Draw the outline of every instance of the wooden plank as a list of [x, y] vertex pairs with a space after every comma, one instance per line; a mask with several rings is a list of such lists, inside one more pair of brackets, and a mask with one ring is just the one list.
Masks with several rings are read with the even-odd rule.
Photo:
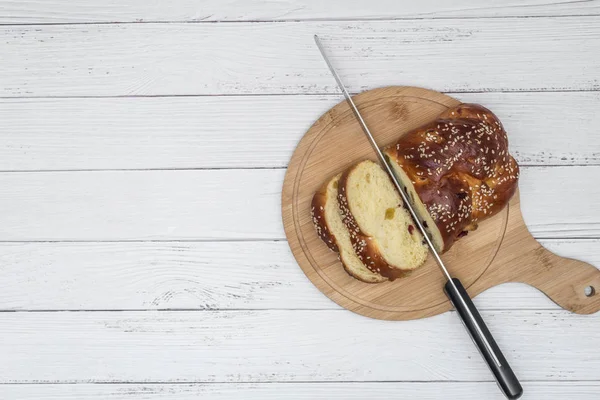
[[0, 208], [4, 210], [6, 218], [0, 232], [0, 237], [6, 240], [152, 240], [176, 239], [191, 240], [284, 238], [280, 214], [280, 190], [285, 170], [200, 170], [195, 171], [76, 172], [12, 173], [0, 174], [0, 181], [6, 184], [4, 197], [0, 201]]
[[[505, 399], [494, 382], [358, 382], [322, 382], [320, 383], [247, 383], [225, 384], [221, 383], [203, 384], [78, 384], [71, 385], [45, 384], [0, 385], [0, 397], [8, 399], [35, 400], [95, 400], [100, 399], [123, 400], [141, 399], [150, 400], [195, 400], [199, 398], [206, 400], [267, 400], [272, 399], [303, 400], [321, 398], [348, 400], [387, 400], [392, 398], [429, 400], [442, 399], [484, 398], [490, 400], [500, 400]], [[527, 400], [586, 400], [593, 399], [600, 389], [599, 382], [522, 382]]]
[[[47, 241], [188, 240], [233, 240], [284, 239], [280, 208], [282, 184], [285, 170], [247, 170], [126, 171], [68, 172], [13, 172], [0, 174], [0, 208], [3, 212], [3, 223], [0, 229], [0, 241]], [[560, 237], [600, 237], [600, 188], [593, 183], [600, 173], [600, 167], [586, 167], [523, 167], [520, 184], [522, 210], [529, 229], [537, 238]]]
[[599, 90], [600, 86], [597, 70], [600, 42], [600, 17], [588, 17], [371, 21], [209, 24], [112, 24], [90, 25], [4, 26], [0, 28], [0, 51], [9, 61], [0, 71], [0, 97], [45, 96], [76, 96], [254, 94], [339, 93], [313, 42], [313, 33], [322, 34], [325, 44], [349, 89], [354, 92], [391, 84], [421, 86], [443, 91]]
[[[0, 170], [140, 169], [185, 168], [224, 168], [285, 167], [300, 138], [318, 117], [342, 99], [337, 95], [293, 96], [159, 97], [155, 98], [17, 99], [0, 99]], [[478, 102], [493, 110], [503, 122], [510, 136], [512, 152], [522, 165], [600, 165], [600, 142], [594, 132], [600, 124], [600, 92], [536, 92], [531, 93], [465, 93], [452, 95], [465, 102]], [[565, 141], [567, 131], [570, 140]]]
[[[110, 382], [177, 382], [358, 381], [492, 381], [490, 374], [459, 319], [454, 313], [446, 313], [429, 319], [396, 323], [365, 318], [346, 311], [308, 311], [270, 310], [272, 311], [52, 312], [0, 313], [0, 323], [3, 328], [3, 339], [0, 343], [0, 357], [11, 362], [0, 363], [0, 383]], [[600, 318], [576, 315], [563, 311], [486, 311], [481, 314], [521, 380], [600, 380], [600, 356], [591, 350], [597, 346], [597, 333], [600, 328]]]
[[274, 20], [278, 21], [316, 19], [363, 19], [426, 18], [485, 17], [576, 15], [599, 15], [600, 7], [597, 2], [530, 0], [522, 2], [514, 1], [487, 0], [476, 4], [467, 0], [454, 1], [450, 3], [439, 0], [428, 0], [403, 4], [386, 0], [379, 0], [349, 5], [341, 0], [324, 2], [315, 0], [285, 1], [259, 1], [245, 2], [212, 0], [200, 2], [192, 0], [177, 0], [166, 3], [137, 0], [118, 1], [114, 0], [102, 1], [94, 0], [80, 1], [75, 3], [64, 0], [38, 2], [34, 0], [22, 0], [17, 2], [5, 0], [0, 2], [0, 23], [8, 24], [33, 23], [130, 22], [177, 21], [211, 22], [218, 21], [255, 21]]
[[[155, 309], [298, 309], [340, 310], [338, 306], [320, 293], [306, 278], [294, 260], [285, 241], [277, 242], [198, 242], [76, 243], [0, 243], [0, 310], [132, 310]], [[475, 301], [480, 310], [530, 309], [559, 309], [556, 305], [538, 291], [524, 284], [512, 283], [490, 289], [477, 297]], [[542, 240], [542, 245], [563, 256], [581, 259], [600, 267], [600, 240]]]

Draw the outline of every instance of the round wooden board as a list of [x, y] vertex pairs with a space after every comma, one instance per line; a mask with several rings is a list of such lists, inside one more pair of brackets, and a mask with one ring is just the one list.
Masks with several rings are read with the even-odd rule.
[[[313, 194], [328, 178], [365, 159], [377, 160], [375, 154], [345, 100], [334, 107], [317, 120], [300, 141], [289, 163], [282, 192], [282, 205], [284, 228], [294, 256], [309, 279], [327, 296], [346, 309], [374, 318], [392, 320], [403, 320], [427, 317], [447, 311], [452, 307], [443, 291], [444, 277], [431, 257], [409, 277], [378, 284], [367, 284], [350, 277], [343, 269], [337, 257], [317, 236], [310, 214], [310, 204]], [[531, 282], [549, 272], [536, 273], [540, 246], [528, 233], [522, 220], [518, 205], [518, 194], [501, 213], [481, 223], [476, 233], [459, 240], [442, 258], [454, 275], [460, 279], [471, 295], [475, 295], [493, 285], [512, 280], [530, 282], [515, 272], [508, 268], [500, 275], [488, 271], [502, 244], [509, 219], [509, 210], [512, 206], [510, 231], [524, 236], [514, 244], [534, 257], [522, 266], [534, 265], [527, 270], [533, 274]], [[412, 87], [387, 87], [364, 92], [353, 97], [379, 145], [383, 147], [393, 143], [405, 133], [433, 120], [446, 109], [461, 103], [452, 97], [430, 90]], [[507, 247], [507, 255], [500, 258], [509, 260], [516, 251]], [[600, 276], [594, 274], [594, 278], [600, 290]], [[585, 279], [589, 278], [591, 272], [585, 268]], [[572, 303], [570, 297], [566, 297], [560, 301]], [[541, 285], [536, 283], [537, 287], [549, 294]], [[595, 302], [595, 307], [600, 307], [600, 302]], [[543, 255], [548, 252], [542, 248]], [[486, 279], [479, 279], [486, 274]]]

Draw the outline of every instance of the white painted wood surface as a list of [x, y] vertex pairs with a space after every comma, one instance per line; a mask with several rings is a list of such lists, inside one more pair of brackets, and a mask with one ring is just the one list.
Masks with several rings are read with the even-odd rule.
[[[0, 325], [0, 398], [5, 399], [310, 399], [419, 398], [425, 399], [502, 398], [454, 312], [419, 321], [393, 323], [366, 319], [341, 309], [312, 286], [297, 266], [284, 239], [280, 215], [280, 189], [288, 160], [301, 135], [325, 111], [342, 99], [311, 41], [313, 33], [322, 33], [342, 76], [353, 92], [394, 84], [423, 86], [448, 92], [464, 101], [482, 103], [496, 112], [508, 128], [512, 151], [522, 166], [521, 195], [526, 224], [543, 245], [559, 254], [600, 265], [600, 135], [600, 1], [586, 1], [375, 1], [366, 2], [295, 0], [241, 2], [237, 1], [16, 1], [0, 0]], [[526, 399], [596, 399], [600, 384], [599, 315], [579, 316], [563, 311], [534, 289], [520, 284], [505, 284], [474, 299], [525, 386]]]
[[600, 5], [597, 0], [586, 1], [570, 0], [533, 0], [519, 1], [487, 0], [476, 2], [465, 0], [458, 0], [450, 2], [442, 0], [424, 0], [416, 2], [401, 2], [390, 0], [374, 0], [367, 2], [336, 0], [323, 1], [319, 0], [280, 0], [276, 1], [254, 0], [249, 1], [229, 0], [209, 0], [205, 1], [183, 0], [150, 2], [143, 0], [109, 0], [101, 2], [94, 0], [82, 0], [75, 3], [65, 0], [56, 0], [40, 2], [33, 0], [22, 0], [18, 1], [2, 0], [0, 4], [0, 23], [11, 24], [52, 23], [137, 22], [185, 21], [202, 22], [227, 21], [289, 21], [313, 19], [339, 20], [348, 19], [445, 18], [470, 17], [551, 16], [578, 15], [600, 15]]
[[339, 21], [192, 24], [188, 23], [69, 25], [0, 25], [0, 53], [10, 55], [11, 63], [0, 68], [0, 97], [47, 96], [98, 96], [340, 93], [313, 42], [313, 34], [320, 34], [349, 89], [355, 91], [396, 84], [428, 87], [441, 91], [600, 90], [598, 51], [600, 47], [600, 16], [580, 17], [452, 19], [447, 20]]
[[[389, 400], [389, 398], [431, 400], [443, 398], [448, 399], [466, 399], [477, 398], [489, 400], [504, 400], [495, 383], [486, 382], [348, 382], [291, 383], [251, 383], [227, 384], [220, 383], [176, 384], [135, 383], [131, 384], [91, 384], [57, 385], [40, 384], [0, 385], [0, 397], [28, 400], [54, 400], [58, 398], [68, 400], [95, 400], [100, 399], [123, 400], [139, 399], [152, 400], [194, 400], [198, 399], [231, 400], [277, 400], [283, 398], [293, 400], [304, 400], [325, 398], [339, 400]], [[594, 399], [600, 389], [598, 382], [546, 382], [522, 382], [529, 400], [585, 400]]]
[[[0, 243], [0, 263], [2, 270], [0, 285], [0, 310], [164, 310], [168, 309], [223, 310], [268, 310], [272, 309], [337, 310], [341, 308], [318, 292], [297, 266], [286, 241], [244, 241], [237, 242], [90, 242]], [[492, 288], [474, 299], [481, 310], [555, 310], [559, 307], [535, 289], [520, 283], [511, 283]], [[600, 241], [596, 239], [575, 240], [571, 239], [547, 239], [539, 241], [548, 249], [565, 257], [578, 258], [595, 265], [600, 265]]]
[[[317, 118], [341, 100], [340, 95], [291, 95], [287, 96], [230, 96], [123, 98], [86, 98], [0, 99], [0, 170], [9, 171], [38, 170], [240, 168], [276, 168], [285, 167], [298, 141]], [[600, 92], [533, 92], [529, 93], [457, 93], [452, 95], [466, 102], [478, 102], [493, 110], [501, 119], [510, 136], [511, 151], [522, 165], [600, 165], [600, 141], [595, 139], [600, 121]]]
[[[23, 312], [1, 313], [0, 320], [4, 335], [0, 345], [0, 353], [10, 362], [0, 364], [0, 383], [38, 382], [233, 382], [408, 381], [489, 381], [493, 378], [454, 311], [423, 320], [396, 322], [369, 319], [343, 310], [229, 310], [219, 311]], [[600, 329], [600, 319], [573, 314], [564, 310], [542, 311], [481, 311], [482, 316], [517, 373], [525, 380], [545, 381], [566, 380], [600, 380], [597, 357], [593, 351], [599, 342], [596, 334]]]
[[[262, 240], [285, 239], [280, 213], [281, 191], [285, 169], [231, 169], [203, 170], [120, 171], [13, 172], [0, 174], [0, 209], [4, 212], [3, 223], [0, 227], [0, 241], [45, 241], [186, 240]], [[596, 238], [600, 236], [600, 185], [592, 184], [600, 175], [600, 166], [523, 167], [520, 180], [521, 204], [526, 224], [537, 238], [576, 237]]]

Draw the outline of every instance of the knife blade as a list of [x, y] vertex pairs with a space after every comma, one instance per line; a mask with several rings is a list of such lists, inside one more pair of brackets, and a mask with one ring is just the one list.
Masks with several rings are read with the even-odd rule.
[[441, 258], [415, 210], [392, 168], [377, 144], [361, 114], [341, 80], [326, 54], [318, 35], [314, 35], [315, 42], [322, 56], [371, 145], [375, 151], [380, 162], [390, 177], [419, 230], [423, 235], [430, 252], [447, 280], [444, 286], [444, 291], [455, 308], [475, 344], [494, 376], [500, 388], [508, 399], [517, 399], [521, 397], [523, 390], [516, 376], [509, 365], [463, 285], [458, 278], [453, 278]]

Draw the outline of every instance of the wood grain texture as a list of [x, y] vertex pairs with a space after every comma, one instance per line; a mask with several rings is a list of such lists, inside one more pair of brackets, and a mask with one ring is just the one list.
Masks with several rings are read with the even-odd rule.
[[[345, 400], [388, 400], [392, 398], [430, 400], [438, 399], [451, 400], [470, 398], [476, 394], [480, 398], [488, 400], [504, 400], [503, 395], [499, 392], [495, 383], [489, 382], [381, 382], [377, 383], [363, 382], [323, 382], [319, 383], [248, 383], [148, 384], [76, 384], [72, 385], [44, 384], [0, 385], [0, 396], [9, 399], [34, 400], [95, 400], [100, 399], [123, 400], [139, 399], [152, 400], [194, 400], [200, 398], [210, 400], [256, 400], [271, 399], [306, 400], [323, 398]], [[547, 382], [522, 382], [527, 396], [527, 400], [592, 400], [600, 388], [599, 382]]]
[[[320, 293], [305, 276], [294, 259], [285, 241], [275, 242], [190, 242], [38, 243], [0, 243], [0, 310], [134, 310], [157, 309], [299, 309], [340, 310], [338, 306]], [[554, 309], [559, 308], [544, 295], [531, 287], [518, 283], [510, 283], [492, 288], [477, 296], [474, 301], [480, 310]], [[543, 246], [564, 257], [581, 258], [596, 266], [600, 266], [600, 243], [598, 239], [576, 240], [541, 240]]]
[[[13, 172], [0, 174], [0, 207], [3, 211], [3, 223], [0, 229], [0, 241], [15, 241], [76, 240], [80, 241], [123, 240], [231, 240], [284, 239], [280, 212], [281, 192], [285, 170], [249, 170], [132, 171], [64, 172]], [[523, 167], [520, 184], [521, 204], [526, 224], [536, 238], [600, 237], [600, 187], [592, 184], [600, 173], [600, 167], [593, 166], [585, 167]]]
[[[176, 168], [224, 168], [285, 167], [298, 141], [314, 120], [340, 101], [339, 95], [292, 95], [288, 96], [164, 97], [151, 98], [21, 99], [0, 99], [0, 170], [147, 169]], [[600, 141], [595, 133], [600, 123], [600, 92], [535, 92], [531, 93], [465, 93], [449, 94], [463, 101], [483, 104], [499, 116], [508, 132], [512, 153], [521, 165], [600, 165]], [[570, 140], [564, 140], [567, 131]]]
[[[492, 381], [489, 372], [454, 312], [418, 321], [393, 322], [369, 319], [346, 311], [272, 311], [131, 312], [50, 312], [0, 313], [0, 323], [3, 328], [3, 339], [0, 343], [0, 357], [11, 362], [0, 363], [0, 383], [107, 382], [237, 382], [302, 381]], [[481, 314], [517, 375], [523, 380], [600, 380], [600, 356], [592, 350], [599, 340], [593, 333], [600, 329], [600, 319], [561, 311], [486, 311]]]
[[[341, 266], [337, 254], [331, 251], [316, 234], [311, 207], [313, 197], [324, 181], [366, 158], [377, 161], [373, 151], [349, 105], [343, 101], [323, 115], [305, 134], [291, 158], [282, 189], [282, 212], [285, 232], [292, 251], [298, 263], [309, 279], [328, 297], [346, 309], [369, 317], [390, 320], [402, 320], [423, 318], [448, 311], [452, 306], [443, 289], [446, 281], [432, 257], [407, 277], [374, 285], [365, 283], [351, 277]], [[495, 216], [479, 224], [477, 231], [455, 243], [451, 249], [442, 255], [445, 264], [452, 272], [453, 276], [460, 279], [470, 295], [474, 296], [495, 285], [512, 281], [525, 282], [541, 290], [562, 307], [573, 312], [585, 314], [594, 313], [600, 310], [600, 296], [585, 296], [585, 289], [600, 290], [600, 270], [586, 263], [559, 257], [540, 246], [527, 230], [521, 214], [518, 191], [506, 207]], [[357, 106], [379, 145], [385, 147], [417, 128], [429, 124], [448, 109], [461, 104], [458, 100], [438, 92], [412, 87], [386, 87], [365, 92], [353, 97]]]
[[284, 170], [201, 170], [195, 171], [78, 172], [8, 173], [0, 174], [0, 182], [4, 181], [6, 194], [0, 201], [0, 207], [5, 211], [4, 224], [0, 229], [0, 237], [10, 240], [162, 240], [167, 238], [191, 240], [283, 238], [279, 212], [279, 186], [284, 176]]
[[5, 0], [0, 2], [0, 24], [61, 23], [183, 21], [205, 22], [224, 21], [281, 21], [315, 19], [366, 19], [425, 18], [484, 17], [578, 15], [600, 15], [600, 6], [597, 1], [567, 1], [529, 0], [521, 2], [517, 1], [485, 0], [475, 4], [471, 1], [461, 0], [449, 3], [442, 0], [431, 0], [401, 3], [387, 0], [379, 0], [366, 3], [356, 2], [349, 6], [346, 1], [338, 0], [325, 2], [314, 0], [288, 1], [271, 1], [259, 0], [241, 2], [233, 0], [211, 0], [199, 2], [192, 0], [179, 0], [167, 2], [149, 2], [142, 0], [110, 1], [89, 0], [73, 3], [66, 0], [58, 0], [39, 2], [31, 0], [23, 0], [16, 2]]
[[[312, 43], [313, 33], [324, 35], [335, 62], [353, 92], [391, 84], [421, 85], [447, 91], [463, 100], [483, 103], [500, 115], [509, 132], [512, 150], [524, 168], [521, 190], [525, 219], [537, 237], [600, 237], [600, 190], [592, 184], [600, 173], [598, 128], [600, 22], [598, 1], [456, 1], [426, 0], [417, 2], [267, 1], [68, 1], [0, 0], [0, 24], [135, 22], [127, 25], [2, 26], [0, 36], [0, 171], [237, 168], [231, 171], [185, 171], [0, 173], [0, 240], [71, 240], [83, 242], [0, 242], [0, 312], [1, 323], [0, 347], [0, 397], [4, 399], [307, 399], [422, 398], [427, 399], [502, 398], [454, 313], [402, 324], [370, 320], [346, 312], [320, 294], [301, 272], [293, 258], [283, 237], [278, 210], [283, 171], [244, 169], [285, 167], [297, 142], [315, 118], [339, 101], [338, 91]], [[596, 356], [598, 317], [566, 314], [532, 287], [511, 282], [486, 291], [474, 299], [524, 384], [528, 399], [592, 399], [597, 397], [600, 359]], [[548, 239], [540, 242], [556, 253], [600, 265], [599, 239]], [[261, 21], [291, 21], [284, 23], [137, 24], [148, 21]], [[189, 94], [228, 96], [140, 98], [93, 98], [97, 96], [144, 96]], [[169, 308], [191, 308], [202, 311], [142, 311]], [[411, 345], [390, 346], [390, 337]], [[77, 98], [25, 98], [21, 97], [81, 96]], [[34, 310], [72, 310], [78, 312], [38, 312]], [[381, 22], [359, 22], [365, 19], [389, 19]], [[98, 310], [140, 310], [108, 313]]]
[[0, 52], [8, 61], [0, 71], [0, 97], [47, 96], [94, 96], [339, 93], [335, 84], [311, 39], [314, 33], [320, 34], [349, 91], [358, 92], [371, 88], [392, 85], [421, 86], [443, 91], [600, 90], [597, 50], [600, 46], [600, 16], [584, 17], [389, 21], [205, 24], [112, 24], [90, 25], [4, 26], [0, 29]]

